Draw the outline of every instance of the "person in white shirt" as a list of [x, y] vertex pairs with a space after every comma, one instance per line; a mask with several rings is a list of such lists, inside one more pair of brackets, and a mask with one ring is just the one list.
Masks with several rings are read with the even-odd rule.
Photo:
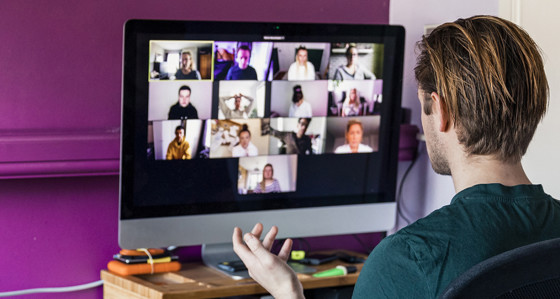
[[239, 143], [233, 147], [232, 152], [232, 157], [239, 157], [258, 156], [258, 149], [251, 141], [251, 134], [246, 123], [243, 127], [239, 133]]
[[292, 103], [289, 110], [289, 117], [308, 118], [312, 117], [312, 107], [308, 102], [304, 100], [302, 89], [300, 85], [293, 86], [293, 92]]
[[370, 146], [362, 144], [363, 132], [363, 126], [361, 122], [357, 119], [353, 119], [348, 121], [346, 132], [345, 136], [347, 143], [343, 145], [336, 148], [335, 151], [336, 154], [355, 153], [366, 153], [373, 152], [373, 150]]
[[315, 80], [315, 69], [312, 63], [308, 62], [308, 50], [303, 46], [297, 47], [296, 56], [296, 61], [290, 65], [287, 76], [287, 79], [292, 81], [297, 80]]
[[355, 45], [349, 45], [346, 52], [347, 65], [341, 65], [336, 69], [333, 80], [375, 80], [376, 76], [370, 71], [366, 69], [358, 63], [358, 57], [359, 55], [358, 50]]
[[[221, 96], [219, 99], [219, 105], [218, 107], [222, 113], [225, 119], [245, 119], [250, 117], [251, 112], [253, 109], [254, 99], [246, 95], [240, 93], [229, 96]], [[247, 100], [248, 104], [244, 105], [242, 103], [243, 98]], [[233, 109], [227, 104], [233, 100]], [[223, 117], [218, 117], [221, 119]]]

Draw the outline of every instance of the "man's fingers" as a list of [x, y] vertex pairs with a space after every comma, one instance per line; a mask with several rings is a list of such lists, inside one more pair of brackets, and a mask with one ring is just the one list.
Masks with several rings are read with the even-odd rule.
[[278, 255], [279, 258], [286, 262], [289, 259], [293, 243], [292, 239], [286, 239], [283, 244], [281, 249]]
[[263, 241], [263, 246], [269, 251], [271, 250], [272, 246], [278, 232], [278, 230], [277, 226], [273, 226], [266, 235]]
[[260, 239], [261, 235], [263, 231], [263, 225], [260, 223], [256, 223], [251, 232], [256, 238]]
[[234, 231], [232, 238], [233, 248], [234, 251], [244, 263], [248, 262], [252, 257], [252, 255], [251, 251], [245, 244], [242, 237], [242, 232], [240, 228], [236, 227], [235, 226]]
[[258, 260], [262, 261], [269, 258], [271, 254], [263, 245], [258, 238], [257, 238], [253, 235], [249, 233], [248, 233], [244, 235], [244, 240], [246, 244], [249, 249], [256, 257]]

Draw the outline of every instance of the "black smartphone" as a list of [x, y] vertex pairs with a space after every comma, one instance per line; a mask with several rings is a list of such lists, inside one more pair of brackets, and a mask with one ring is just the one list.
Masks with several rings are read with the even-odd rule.
[[242, 261], [238, 260], [239, 261], [228, 261], [222, 262], [217, 265], [220, 269], [230, 272], [235, 272], [247, 270], [247, 269]]
[[296, 261], [303, 264], [315, 265], [318, 265], [333, 261], [337, 259], [337, 255], [335, 254], [309, 254], [304, 258], [300, 260]]
[[[125, 256], [118, 254], [114, 254], [114, 259], [127, 264], [137, 264], [148, 263], [150, 259], [146, 256]], [[169, 261], [176, 261], [178, 260], [178, 256], [173, 256], [165, 255], [167, 256], [163, 256], [157, 257], [159, 256], [153, 256], [152, 259], [157, 261], [159, 259], [165, 258], [169, 258]]]

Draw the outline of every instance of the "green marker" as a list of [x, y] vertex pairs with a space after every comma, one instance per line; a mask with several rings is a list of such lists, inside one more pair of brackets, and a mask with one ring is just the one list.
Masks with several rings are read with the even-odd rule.
[[339, 276], [346, 275], [351, 273], [355, 273], [358, 269], [354, 266], [344, 266], [340, 265], [336, 267], [331, 269], [319, 272], [312, 275], [314, 277], [324, 277]]

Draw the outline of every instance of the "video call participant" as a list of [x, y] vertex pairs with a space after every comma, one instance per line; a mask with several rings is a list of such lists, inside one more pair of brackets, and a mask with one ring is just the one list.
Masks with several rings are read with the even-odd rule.
[[295, 62], [291, 64], [288, 70], [287, 77], [288, 80], [315, 80], [315, 71], [314, 67], [312, 63], [308, 61], [308, 50], [303, 46], [297, 47]]
[[[240, 93], [232, 96], [224, 96], [219, 98], [219, 108], [222, 112], [226, 120], [227, 119], [246, 119], [250, 117], [250, 114], [253, 108], [254, 100], [253, 98]], [[232, 99], [234, 100], [234, 108], [232, 109], [227, 105], [227, 101]], [[250, 103], [243, 107], [241, 106], [243, 97]]]
[[350, 116], [357, 116], [362, 115], [362, 105], [356, 88], [351, 88], [348, 92], [342, 106], [342, 115], [343, 117]]
[[244, 45], [239, 47], [236, 57], [236, 65], [232, 66], [228, 71], [226, 76], [226, 80], [257, 80], [257, 74], [254, 68], [249, 65], [251, 54], [251, 50], [246, 46]]
[[191, 91], [190, 86], [184, 85], [179, 88], [178, 95], [178, 102], [170, 107], [168, 115], [168, 120], [181, 119], [198, 119], [198, 115], [197, 110], [190, 102]]
[[346, 144], [339, 146], [335, 149], [335, 153], [339, 154], [352, 153], [366, 153], [373, 152], [373, 149], [367, 145], [361, 143], [363, 138], [363, 126], [360, 120], [354, 119], [348, 121], [345, 136]]
[[311, 138], [305, 134], [311, 121], [311, 118], [299, 118], [297, 123], [296, 132], [284, 132], [278, 131], [271, 127], [270, 128], [270, 134], [279, 139], [285, 144], [286, 148], [286, 154], [303, 154], [308, 155], [313, 154]]
[[355, 45], [350, 45], [347, 49], [345, 54], [347, 61], [346, 65], [340, 65], [336, 70], [333, 79], [336, 80], [363, 80], [368, 79], [375, 80], [376, 78], [374, 74], [360, 65], [358, 62], [358, 50]]
[[308, 118], [312, 117], [312, 108], [309, 102], [305, 101], [304, 98], [301, 86], [297, 85], [293, 87], [292, 105], [291, 103], [289, 111], [289, 117], [303, 117]]
[[181, 54], [181, 68], [176, 71], [175, 78], [177, 80], [200, 80], [201, 78], [200, 73], [196, 70], [193, 69], [193, 64], [192, 53], [189, 51], [183, 51]]
[[[533, 185], [525, 173], [521, 161], [538, 125], [545, 113], [548, 102], [548, 85], [542, 59], [538, 47], [526, 32], [512, 22], [491, 16], [475, 16], [439, 26], [418, 44], [420, 52], [415, 69], [422, 120], [428, 154], [433, 168], [438, 173], [452, 176], [456, 193], [450, 204], [411, 224], [381, 241], [367, 259], [354, 288], [353, 298], [438, 298], [449, 284], [468, 269], [482, 261], [509, 250], [537, 242], [560, 237], [560, 203], [544, 192], [542, 185]], [[278, 230], [274, 226], [261, 243], [258, 239], [264, 228], [259, 224], [243, 240], [240, 228], [234, 228], [233, 241], [234, 250], [244, 262], [253, 278], [276, 298], [304, 298], [303, 289], [295, 274], [285, 262], [290, 254], [292, 240], [285, 242], [277, 257], [269, 252]]]
[[254, 190], [254, 193], [268, 193], [281, 192], [280, 186], [278, 180], [274, 179], [273, 176], [274, 171], [273, 170], [273, 166], [269, 163], [264, 166], [262, 175], [263, 175], [262, 181], [258, 184]]
[[243, 124], [243, 126], [238, 135], [239, 137], [239, 143], [233, 147], [232, 152], [232, 157], [239, 157], [258, 156], [258, 149], [251, 141], [251, 133], [248, 129], [247, 124]]
[[175, 139], [170, 143], [168, 147], [166, 156], [166, 160], [186, 160], [191, 159], [191, 151], [189, 143], [185, 139], [185, 129], [181, 126], [177, 126], [175, 130]]

